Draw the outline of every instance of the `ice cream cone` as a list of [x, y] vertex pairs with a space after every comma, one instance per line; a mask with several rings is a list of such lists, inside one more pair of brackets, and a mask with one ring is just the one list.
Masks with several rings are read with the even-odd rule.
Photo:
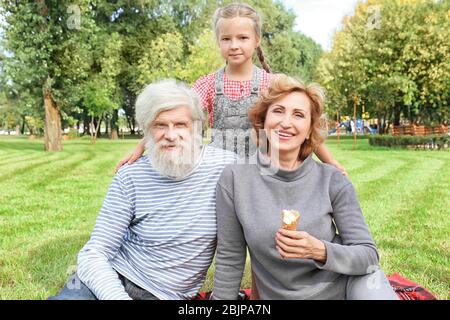
[[299, 221], [300, 221], [300, 215], [298, 211], [294, 210], [282, 210], [282, 228], [289, 230], [297, 230], [297, 226]]

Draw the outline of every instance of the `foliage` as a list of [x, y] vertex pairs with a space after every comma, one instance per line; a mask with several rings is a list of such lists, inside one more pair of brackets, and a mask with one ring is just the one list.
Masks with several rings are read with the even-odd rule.
[[369, 144], [375, 146], [398, 147], [410, 147], [428, 149], [438, 149], [447, 148], [450, 141], [450, 137], [447, 135], [440, 135], [418, 136], [400, 136], [381, 135], [377, 136], [369, 136]]
[[286, 9], [281, 2], [269, 0], [254, 0], [247, 2], [254, 6], [261, 15], [263, 24], [262, 27], [262, 46], [263, 50], [272, 72], [279, 73], [285, 73], [290, 75], [299, 77], [307, 81], [311, 80], [318, 61], [322, 53], [322, 48], [311, 39], [300, 32], [295, 30], [295, 14], [290, 10]]
[[342, 29], [335, 34], [332, 51], [321, 58], [317, 71], [316, 78], [327, 88], [330, 99], [328, 109], [340, 110], [341, 113], [352, 114], [353, 97], [364, 98], [367, 111], [374, 117], [386, 117], [395, 124], [399, 123], [401, 115], [411, 122], [418, 121], [428, 124], [448, 120], [450, 100], [450, 49], [447, 42], [450, 37], [450, 3], [446, 1], [437, 2], [430, 0], [369, 0], [357, 4], [354, 15], [344, 18]]
[[[2, 14], [5, 18], [5, 49], [12, 54], [10, 58], [5, 60], [5, 72], [16, 86], [19, 93], [25, 93], [37, 100], [42, 98], [42, 90], [47, 89], [52, 92], [56, 101], [60, 107], [65, 107], [72, 101], [74, 91], [73, 87], [86, 78], [90, 65], [91, 48], [89, 38], [95, 31], [95, 26], [94, 22], [89, 14], [88, 1], [82, 0], [74, 1], [42, 1], [28, 2], [2, 1]], [[79, 27], [72, 29], [68, 21], [71, 15], [67, 13], [67, 8], [71, 5], [77, 5], [82, 9], [80, 17], [82, 22]]]
[[[120, 107], [124, 110], [130, 131], [135, 133], [134, 104], [137, 96], [145, 85], [158, 79], [172, 77], [191, 84], [201, 76], [212, 72], [224, 65], [212, 29], [212, 14], [217, 7], [225, 5], [233, 1], [179, 0], [160, 1], [152, 0], [125, 0], [107, 1], [85, 0], [43, 0], [19, 2], [8, 0], [1, 0], [1, 15], [5, 17], [1, 33], [5, 55], [1, 57], [1, 69], [4, 80], [1, 91], [15, 93], [6, 100], [11, 105], [7, 114], [12, 115], [15, 123], [25, 126], [27, 116], [43, 120], [45, 116], [43, 105], [43, 92], [50, 92], [52, 99], [61, 115], [63, 128], [77, 125], [96, 122], [99, 126], [102, 119], [113, 119], [112, 127], [116, 127], [117, 117], [114, 110]], [[263, 20], [263, 48], [273, 72], [283, 72], [309, 79], [322, 52], [320, 46], [294, 29], [295, 15], [280, 3], [269, 0], [251, 0], [251, 4], [261, 13]]]
[[159, 36], [149, 43], [148, 47], [144, 50], [144, 54], [138, 63], [138, 69], [140, 72], [138, 82], [142, 87], [146, 84], [165, 78], [174, 78], [179, 74], [183, 57], [182, 36], [177, 32], [172, 33], [166, 33]]
[[214, 33], [211, 29], [205, 29], [193, 43], [189, 45], [189, 50], [190, 54], [186, 59], [179, 73], [180, 79], [191, 85], [202, 76], [206, 75], [222, 67], [224, 63], [219, 51]]

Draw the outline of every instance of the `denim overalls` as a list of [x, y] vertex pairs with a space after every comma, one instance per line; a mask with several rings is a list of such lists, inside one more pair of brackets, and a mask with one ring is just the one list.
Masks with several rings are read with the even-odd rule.
[[248, 112], [250, 108], [257, 100], [259, 93], [259, 83], [262, 76], [262, 70], [255, 66], [254, 68], [250, 95], [236, 100], [232, 100], [224, 95], [224, 67], [216, 72], [215, 79], [214, 119], [213, 124], [212, 145], [216, 147], [231, 151], [237, 154], [240, 158], [247, 157], [254, 154], [256, 150], [256, 144], [250, 139], [252, 127], [248, 119]]

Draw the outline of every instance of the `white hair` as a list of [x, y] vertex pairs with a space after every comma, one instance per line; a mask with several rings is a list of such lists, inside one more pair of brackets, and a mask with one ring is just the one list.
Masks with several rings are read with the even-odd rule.
[[173, 79], [167, 79], [147, 85], [141, 94], [137, 97], [136, 104], [136, 120], [139, 126], [147, 136], [149, 126], [161, 112], [171, 110], [182, 106], [186, 106], [190, 108], [192, 112], [192, 119], [194, 122], [199, 121], [201, 122], [200, 131], [204, 120], [204, 116], [200, 101], [196, 93], [184, 84]]

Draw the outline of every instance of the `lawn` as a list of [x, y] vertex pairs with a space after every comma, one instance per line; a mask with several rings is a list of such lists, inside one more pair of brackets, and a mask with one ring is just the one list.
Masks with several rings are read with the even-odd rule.
[[[114, 173], [114, 166], [135, 144], [137, 140], [110, 141], [101, 139], [94, 145], [84, 139], [64, 141], [64, 151], [57, 153], [44, 153], [42, 140], [28, 140], [24, 138], [0, 137], [0, 299], [42, 299], [55, 294], [75, 267], [77, 253], [88, 239], [96, 217]], [[347, 169], [356, 188], [365, 217], [381, 254], [381, 264], [387, 274], [398, 272], [430, 289], [440, 299], [450, 299], [450, 283], [450, 151], [431, 151], [393, 150], [371, 147], [364, 139], [358, 141], [357, 150], [353, 149], [352, 140], [329, 140], [327, 144], [335, 156]], [[203, 290], [210, 290], [212, 285], [213, 266], [209, 271]], [[242, 285], [249, 287], [250, 279], [247, 269]]]

